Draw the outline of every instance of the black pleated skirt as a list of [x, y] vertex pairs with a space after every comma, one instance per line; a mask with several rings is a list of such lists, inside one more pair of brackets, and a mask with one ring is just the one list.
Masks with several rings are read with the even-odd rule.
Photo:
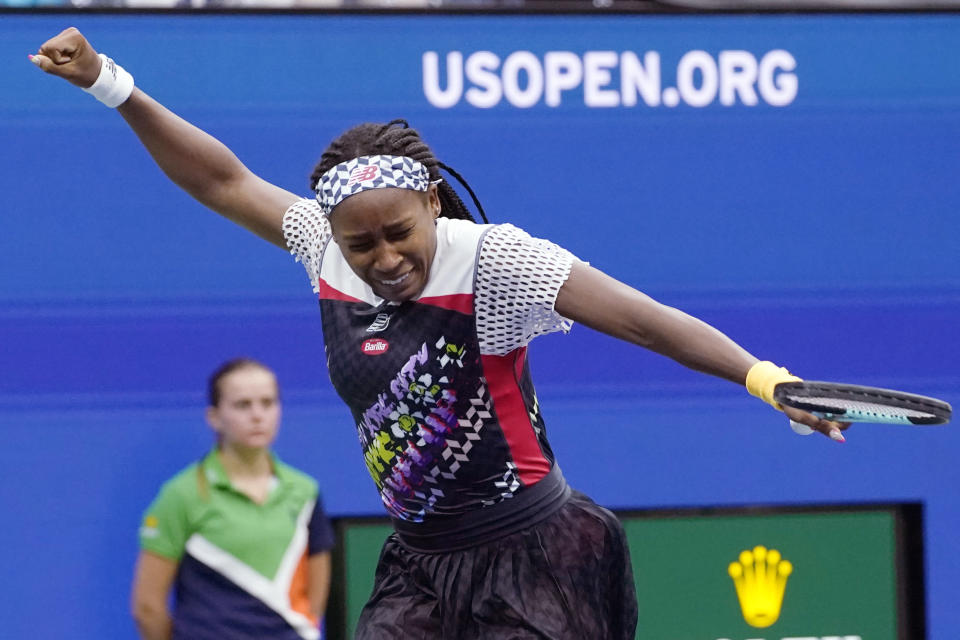
[[373, 593], [362, 612], [355, 636], [356, 640], [633, 640], [637, 621], [637, 604], [631, 565], [624, 530], [616, 516], [575, 490], [568, 501], [555, 514], [531, 527], [487, 543], [457, 551], [423, 553], [406, 548], [395, 533], [388, 538], [380, 556]]

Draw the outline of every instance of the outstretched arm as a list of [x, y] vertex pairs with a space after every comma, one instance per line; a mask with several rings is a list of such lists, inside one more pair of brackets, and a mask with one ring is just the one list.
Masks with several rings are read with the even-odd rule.
[[[746, 383], [747, 373], [759, 360], [714, 327], [679, 310], [662, 304], [629, 286], [584, 263], [574, 262], [569, 276], [559, 291], [555, 304], [556, 311], [565, 317], [617, 338], [639, 345], [671, 358], [689, 368], [726, 379], [742, 385]], [[806, 412], [790, 408], [782, 409], [791, 420], [804, 424], [833, 438], [842, 440], [839, 433], [846, 425], [825, 420]]]
[[[136, 134], [158, 165], [171, 180], [204, 205], [280, 247], [286, 247], [282, 232], [282, 217], [287, 208], [299, 198], [295, 194], [267, 182], [255, 175], [221, 142], [173, 113], [138, 88], [134, 88], [128, 99], [117, 108], [119, 112]], [[96, 51], [78, 30], [71, 27], [43, 44], [31, 61], [47, 73], [61, 77], [82, 88], [90, 88], [100, 75], [101, 60]]]

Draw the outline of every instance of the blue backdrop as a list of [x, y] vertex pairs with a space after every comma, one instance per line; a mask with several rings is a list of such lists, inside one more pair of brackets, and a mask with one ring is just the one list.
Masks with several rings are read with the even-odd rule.
[[[240, 353], [274, 364], [285, 391], [285, 426], [277, 447], [282, 457], [318, 477], [332, 515], [383, 513], [360, 458], [349, 414], [338, 403], [325, 372], [318, 311], [304, 273], [290, 257], [203, 209], [165, 180], [119, 117], [68, 84], [40, 73], [26, 59], [44, 40], [72, 24], [134, 74], [141, 88], [222, 140], [264, 178], [306, 195], [309, 171], [330, 139], [356, 122], [405, 117], [431, 142], [438, 156], [467, 177], [494, 221], [508, 221], [554, 241], [650, 295], [709, 321], [755, 353], [808, 378], [853, 381], [960, 399], [960, 241], [958, 237], [960, 134], [960, 16], [355, 16], [0, 15], [0, 207], [0, 464], [1, 548], [6, 549], [0, 623], [9, 638], [132, 638], [128, 594], [140, 515], [161, 481], [204, 452], [211, 440], [202, 420], [202, 385], [215, 363]], [[554, 449], [573, 484], [611, 508], [916, 500], [924, 501], [929, 638], [960, 638], [960, 562], [953, 543], [960, 524], [956, 428], [854, 427], [845, 445], [793, 435], [783, 418], [729, 383], [708, 378], [578, 326], [570, 335], [541, 338], [532, 346], [532, 364]], [[824, 597], [841, 598], [850, 585], [838, 585]]]

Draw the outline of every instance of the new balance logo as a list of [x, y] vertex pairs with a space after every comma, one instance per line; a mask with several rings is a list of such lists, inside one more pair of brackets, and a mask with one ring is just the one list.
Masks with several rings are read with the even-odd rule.
[[373, 165], [369, 165], [367, 166], [357, 167], [352, 171], [348, 182], [348, 186], [360, 182], [369, 181], [378, 177], [380, 172], [379, 166]]

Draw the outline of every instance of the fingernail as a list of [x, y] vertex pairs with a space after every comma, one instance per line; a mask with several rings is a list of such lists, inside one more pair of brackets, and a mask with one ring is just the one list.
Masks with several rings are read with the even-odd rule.
[[38, 66], [40, 66], [40, 62], [38, 57], [31, 54], [29, 55], [28, 56], [29, 60], [34, 64]]
[[829, 434], [830, 438], [836, 441], [842, 443], [846, 441], [842, 434], [839, 430], [831, 430]]

